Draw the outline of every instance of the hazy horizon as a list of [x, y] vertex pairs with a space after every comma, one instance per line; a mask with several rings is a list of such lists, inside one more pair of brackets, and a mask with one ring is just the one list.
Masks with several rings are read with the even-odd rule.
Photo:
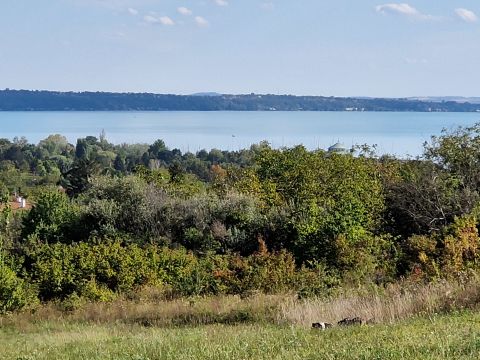
[[256, 95], [262, 95], [295, 96], [300, 97], [304, 96], [323, 97], [355, 98], [362, 99], [360, 98], [372, 99], [376, 98], [393, 99], [419, 99], [426, 98], [424, 99], [447, 98], [470, 99], [480, 99], [480, 96], [445, 95], [412, 95], [399, 97], [355, 95], [350, 95], [340, 96], [327, 94], [319, 95], [305, 94], [283, 93], [273, 94], [275, 93], [258, 93], [254, 92], [236, 93], [223, 93], [215, 91], [201, 91], [193, 93], [167, 93], [140, 91], [133, 92], [129, 91], [107, 91], [109, 90], [99, 91], [94, 89], [66, 90], [62, 90], [43, 88], [11, 88], [7, 87], [0, 90], [19, 91], [37, 91], [60, 92], [75, 92], [82, 93], [80, 92], [93, 93], [100, 92], [120, 94], [126, 94], [130, 93], [134, 94], [149, 93], [157, 95], [169, 95], [192, 96], [213, 96], [230, 95], [235, 96], [255, 94]]

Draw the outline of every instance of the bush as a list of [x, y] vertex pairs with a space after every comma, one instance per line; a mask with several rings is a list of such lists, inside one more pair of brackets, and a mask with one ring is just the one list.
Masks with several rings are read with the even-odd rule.
[[120, 294], [129, 294], [139, 288], [147, 286], [169, 289], [170, 296], [183, 296], [221, 294], [241, 294], [246, 295], [257, 292], [269, 294], [282, 293], [299, 290], [306, 294], [316, 294], [333, 284], [330, 278], [320, 271], [318, 267], [297, 269], [293, 256], [286, 251], [269, 252], [263, 242], [255, 254], [245, 257], [231, 254], [221, 255], [210, 254], [200, 257], [184, 249], [172, 249], [149, 245], [143, 247], [133, 244], [126, 244], [117, 240], [106, 241], [95, 244], [82, 243], [78, 244], [39, 244], [30, 239], [30, 246], [25, 252], [25, 264], [30, 282], [38, 287], [41, 300], [67, 300], [76, 296], [93, 301], [110, 301]]
[[112, 297], [112, 293], [128, 291], [137, 286], [148, 284], [155, 276], [152, 272], [144, 250], [133, 244], [124, 246], [118, 241], [106, 241], [99, 244], [90, 244], [84, 243], [69, 245], [59, 243], [55, 244], [38, 244], [26, 252], [26, 263], [30, 264], [31, 269], [29, 275], [32, 282], [38, 285], [41, 299], [45, 300], [58, 299], [64, 299], [75, 292], [81, 296], [85, 296], [90, 299], [104, 300]]
[[79, 210], [77, 206], [71, 202], [65, 194], [55, 189], [48, 189], [41, 192], [36, 199], [36, 203], [24, 219], [22, 235], [25, 239], [32, 235], [45, 242], [71, 242], [77, 239], [82, 239], [84, 236], [79, 217]]
[[23, 309], [25, 307], [30, 307], [35, 305], [39, 302], [35, 292], [31, 286], [17, 276], [15, 272], [3, 262], [0, 253], [0, 314], [4, 314], [4, 313]]
[[0, 181], [0, 205], [7, 203], [9, 203], [8, 202], [10, 198], [10, 193], [8, 189], [2, 181]]
[[441, 230], [428, 236], [426, 235], [416, 235], [409, 237], [405, 243], [405, 250], [404, 261], [407, 265], [408, 270], [416, 272], [420, 272], [427, 277], [446, 277], [455, 276], [459, 273], [470, 268], [474, 268], [478, 267], [480, 258], [479, 250], [480, 246], [480, 238], [478, 233], [476, 216], [472, 215], [466, 215], [461, 217], [455, 218], [454, 222]]

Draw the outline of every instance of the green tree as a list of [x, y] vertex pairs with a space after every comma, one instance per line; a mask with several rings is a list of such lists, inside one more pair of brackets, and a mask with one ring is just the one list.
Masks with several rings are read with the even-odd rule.
[[166, 150], [168, 150], [166, 146], [164, 141], [160, 139], [158, 139], [149, 147], [148, 152], [150, 156], [155, 158], [158, 159], [159, 159], [162, 152]]
[[71, 203], [67, 196], [63, 193], [53, 189], [43, 191], [37, 195], [35, 204], [23, 220], [22, 237], [25, 239], [34, 234], [39, 240], [50, 243], [61, 242], [65, 242], [69, 243], [83, 237], [80, 225], [78, 223], [78, 211], [75, 205]]
[[414, 234], [421, 235], [427, 235], [439, 231], [444, 227], [452, 223], [456, 217], [471, 213], [480, 202], [480, 124], [471, 127], [459, 128], [451, 132], [444, 130], [440, 136], [432, 138], [430, 142], [425, 144], [424, 155], [422, 159], [407, 161], [397, 161], [394, 166], [396, 175], [386, 177], [385, 185], [387, 197], [387, 217], [391, 223], [389, 230], [405, 239]]
[[76, 196], [81, 193], [86, 191], [88, 189], [90, 180], [94, 175], [99, 173], [99, 165], [94, 160], [86, 159], [78, 159], [73, 163], [72, 167], [63, 173], [60, 183], [66, 190], [68, 195], [72, 197]]
[[38, 147], [47, 150], [50, 156], [63, 154], [69, 151], [72, 146], [68, 142], [66, 137], [59, 134], [51, 135], [39, 142]]
[[126, 173], [125, 157], [124, 157], [119, 154], [117, 154], [115, 158], [113, 166], [114, 166], [114, 169], [122, 173]]
[[170, 177], [170, 181], [173, 183], [181, 183], [183, 180], [185, 176], [185, 171], [179, 162], [174, 162], [174, 163], [170, 165], [168, 169]]
[[10, 193], [8, 189], [2, 181], [0, 181], [0, 206], [9, 202], [10, 198]]
[[345, 155], [328, 154], [323, 152], [309, 152], [302, 146], [289, 149], [275, 150], [268, 148], [261, 149], [257, 156], [255, 169], [259, 180], [261, 196], [269, 207], [287, 206], [291, 214], [290, 221], [292, 238], [289, 247], [296, 254], [297, 260], [303, 262], [314, 259], [323, 261], [330, 265], [338, 268], [347, 267], [351, 270], [362, 263], [342, 261], [348, 250], [351, 254], [365, 252], [365, 256], [374, 256], [379, 253], [375, 248], [374, 235], [380, 229], [384, 207], [384, 194], [377, 163], [375, 159]]
[[31, 286], [22, 279], [18, 277], [14, 270], [11, 269], [7, 264], [5, 260], [5, 255], [0, 247], [0, 314], [4, 314], [10, 312], [20, 310], [26, 307], [33, 307], [39, 302], [35, 292]]

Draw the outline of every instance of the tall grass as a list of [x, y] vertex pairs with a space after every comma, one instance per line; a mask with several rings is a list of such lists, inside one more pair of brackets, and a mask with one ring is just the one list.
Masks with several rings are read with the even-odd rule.
[[[480, 316], [478, 312], [462, 311], [447, 315], [437, 315], [444, 312], [477, 307], [480, 302], [480, 280], [473, 276], [468, 278], [425, 284], [398, 283], [383, 289], [378, 288], [349, 290], [324, 299], [299, 299], [294, 295], [271, 295], [255, 294], [247, 298], [236, 296], [198, 297], [169, 300], [152, 288], [137, 293], [135, 297], [118, 299], [110, 303], [86, 303], [75, 309], [56, 303], [45, 304], [34, 311], [11, 314], [0, 318], [0, 359], [44, 360], [63, 359], [108, 359], [131, 360], [182, 359], [365, 359], [480, 359]], [[378, 325], [365, 327], [334, 328], [324, 332], [309, 329], [312, 322], [322, 321], [335, 322], [347, 316], [361, 316], [367, 319], [373, 318]]]
[[86, 303], [75, 309], [66, 310], [62, 304], [54, 303], [43, 305], [33, 312], [26, 312], [0, 317], [0, 326], [11, 326], [24, 329], [35, 323], [49, 321], [60, 321], [70, 323], [119, 324], [138, 325], [146, 327], [164, 327], [195, 326], [211, 324], [223, 324], [234, 325], [244, 323], [250, 324], [257, 323], [310, 327], [312, 323], [321, 321], [335, 323], [344, 318], [358, 316], [377, 324], [390, 324], [417, 316], [425, 316], [457, 310], [477, 308], [480, 303], [480, 277], [471, 275], [454, 281], [440, 281], [428, 284], [396, 283], [385, 288], [373, 287], [369, 289], [342, 290], [342, 293], [323, 298], [299, 299], [294, 294], [274, 295], [255, 294], [247, 298], [235, 296], [197, 297], [169, 300], [164, 298], [152, 288], [144, 289], [134, 297], [119, 299], [109, 303]]
[[291, 298], [281, 304], [278, 313], [278, 322], [307, 326], [320, 321], [335, 323], [344, 318], [358, 316], [377, 324], [390, 324], [416, 316], [422, 316], [440, 313], [446, 313], [450, 311], [475, 308], [480, 304], [480, 277], [472, 275], [464, 279], [460, 278], [454, 281], [448, 281], [444, 280], [427, 284], [414, 284], [403, 282], [390, 285], [386, 289], [374, 288], [369, 291], [344, 292], [331, 298], [321, 299], [296, 300]]
[[0, 326], [12, 326], [18, 329], [29, 329], [31, 324], [42, 322], [52, 322], [59, 321], [67, 323], [118, 324], [138, 325], [146, 327], [163, 327], [196, 326], [211, 324], [223, 324], [234, 325], [242, 323], [275, 323], [280, 305], [288, 301], [291, 296], [287, 295], [268, 295], [258, 294], [245, 299], [235, 296], [198, 297], [170, 300], [140, 299], [142, 300], [120, 299], [110, 303], [101, 302], [97, 303], [86, 303], [73, 310], [66, 311], [62, 304], [50, 303], [43, 306], [32, 312], [24, 312], [0, 317]]
[[58, 322], [38, 324], [32, 331], [17, 332], [0, 327], [0, 359], [35, 360], [63, 360], [76, 359], [103, 360], [158, 360], [165, 359], [188, 360], [247, 359], [251, 360], [332, 359], [344, 360], [349, 359], [419, 359], [423, 360], [454, 359], [478, 359], [480, 355], [480, 314], [473, 312], [415, 319], [393, 325], [381, 325], [370, 327], [333, 328], [323, 332], [297, 327], [251, 324], [234, 326], [224, 325], [208, 325], [184, 328], [161, 328], [132, 325], [63, 324]]

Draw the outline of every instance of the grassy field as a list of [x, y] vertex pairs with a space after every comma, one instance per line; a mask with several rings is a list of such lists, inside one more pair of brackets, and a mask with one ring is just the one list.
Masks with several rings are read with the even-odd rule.
[[454, 314], [413, 319], [392, 325], [381, 325], [345, 328], [336, 327], [325, 331], [317, 331], [298, 326], [284, 326], [268, 324], [218, 325], [205, 325], [194, 327], [148, 327], [124, 324], [97, 324], [66, 321], [44, 321], [23, 327], [4, 325], [0, 330], [0, 359], [129, 359], [133, 360], [156, 359], [340, 359], [480, 359], [480, 314], [475, 312], [462, 312]]

